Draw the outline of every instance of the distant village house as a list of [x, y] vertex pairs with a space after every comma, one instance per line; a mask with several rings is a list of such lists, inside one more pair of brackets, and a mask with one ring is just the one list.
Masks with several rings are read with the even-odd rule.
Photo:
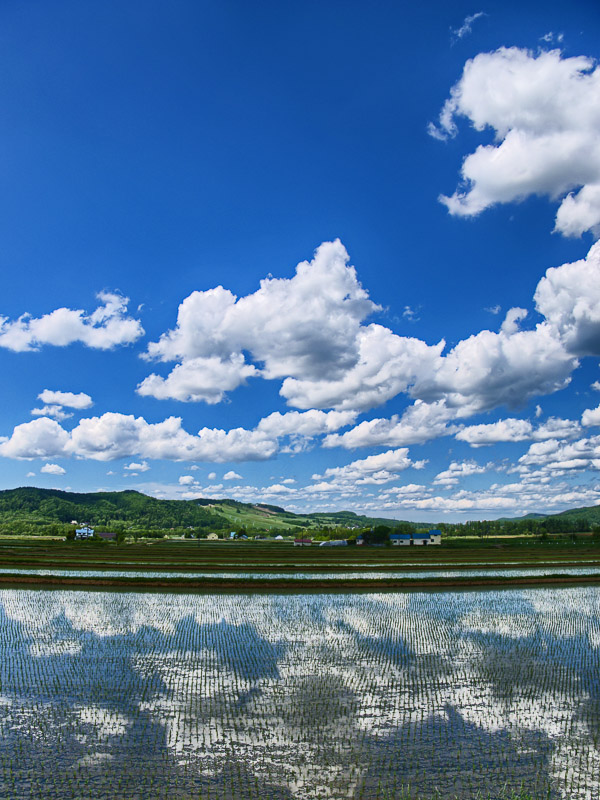
[[92, 538], [94, 535], [94, 529], [85, 525], [80, 528], [76, 529], [75, 536], [76, 539], [83, 539]]
[[[421, 532], [403, 533], [391, 533], [389, 536], [389, 541], [392, 546], [416, 546], [441, 545], [441, 531], [438, 529], [432, 529], [426, 533]], [[362, 534], [357, 537], [356, 545], [366, 545], [367, 542]]]

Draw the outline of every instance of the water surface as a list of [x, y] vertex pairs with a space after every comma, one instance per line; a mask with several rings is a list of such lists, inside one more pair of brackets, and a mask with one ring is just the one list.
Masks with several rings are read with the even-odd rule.
[[470, 592], [267, 595], [206, 595], [26, 590], [0, 590], [0, 799], [5, 800], [82, 798], [177, 800], [200, 798], [248, 800], [384, 799], [408, 786], [420, 797], [466, 798], [524, 784], [537, 799], [594, 800], [600, 796], [600, 587]]
[[554, 575], [566, 575], [579, 576], [600, 574], [600, 567], [593, 566], [571, 567], [558, 564], [554, 566], [498, 569], [420, 570], [414, 571], [391, 570], [387, 571], [354, 570], [345, 572], [299, 571], [295, 572], [217, 571], [122, 570], [82, 569], [70, 569], [0, 568], [0, 574], [108, 579], [113, 578], [198, 579], [208, 579], [265, 580], [274, 580], [304, 581], [313, 579], [326, 580], [361, 580], [420, 579], [484, 577], [534, 577]]

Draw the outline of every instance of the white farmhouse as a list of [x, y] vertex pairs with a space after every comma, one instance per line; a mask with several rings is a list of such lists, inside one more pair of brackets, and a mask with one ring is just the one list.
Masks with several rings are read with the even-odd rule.
[[92, 538], [94, 535], [94, 529], [88, 526], [83, 525], [80, 529], [76, 529], [75, 538], [78, 539], [83, 539]]

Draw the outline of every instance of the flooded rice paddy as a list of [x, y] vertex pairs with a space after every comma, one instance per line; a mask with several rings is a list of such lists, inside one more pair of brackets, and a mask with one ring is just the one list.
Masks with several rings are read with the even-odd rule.
[[0, 799], [5, 800], [43, 799], [170, 800], [314, 800], [318, 798], [380, 800], [402, 796], [469, 798], [525, 786], [537, 800], [595, 800], [600, 794], [600, 588], [570, 588], [465, 592], [268, 595], [209, 595], [27, 590], [0, 590]]
[[308, 581], [313, 579], [337, 581], [346, 580], [365, 580], [382, 581], [394, 579], [427, 580], [439, 578], [500, 577], [536, 577], [556, 575], [570, 575], [576, 577], [600, 574], [600, 567], [594, 566], [573, 567], [557, 564], [553, 566], [537, 567], [514, 567], [503, 569], [494, 568], [480, 569], [444, 569], [428, 570], [424, 569], [407, 571], [400, 570], [372, 571], [367, 569], [348, 571], [326, 572], [321, 571], [279, 572], [217, 571], [130, 570], [72, 569], [0, 568], [0, 575], [44, 576], [78, 578], [99, 578], [104, 579], [117, 578], [189, 579], [221, 579], [234, 578], [238, 580]]

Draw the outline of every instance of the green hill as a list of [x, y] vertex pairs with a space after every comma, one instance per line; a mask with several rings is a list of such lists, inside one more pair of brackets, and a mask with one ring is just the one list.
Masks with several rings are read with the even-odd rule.
[[0, 491], [0, 533], [64, 533], [73, 527], [73, 520], [80, 524], [85, 523], [100, 529], [119, 531], [182, 531], [190, 528], [204, 530], [231, 530], [244, 528], [254, 531], [277, 531], [293, 533], [304, 529], [330, 527], [363, 527], [381, 524], [394, 524], [394, 521], [355, 515], [351, 511], [323, 514], [297, 515], [276, 506], [265, 504], [251, 505], [228, 499], [169, 500], [153, 498], [136, 491], [80, 493], [30, 487]]
[[533, 512], [523, 516], [508, 518], [500, 518], [497, 522], [506, 521], [519, 522], [525, 520], [549, 520], [553, 521], [568, 520], [587, 520], [591, 525], [600, 523], [600, 506], [592, 506], [588, 507], [582, 507], [568, 510], [554, 514], [537, 513]]
[[[73, 528], [73, 522], [88, 524], [100, 530], [143, 534], [170, 531], [181, 534], [191, 529], [202, 532], [246, 529], [248, 533], [295, 533], [326, 528], [352, 530], [383, 525], [394, 527], [405, 525], [412, 529], [427, 526], [391, 519], [359, 515], [349, 511], [312, 513], [301, 515], [287, 511], [279, 506], [261, 503], [253, 505], [229, 499], [161, 500], [135, 491], [79, 493], [29, 487], [0, 491], [0, 533], [39, 533], [63, 535]], [[600, 505], [573, 509], [553, 515], [529, 514], [524, 517], [484, 522], [438, 523], [446, 533], [456, 535], [468, 534], [485, 535], [526, 532], [545, 530], [549, 532], [569, 532], [573, 530], [588, 530], [600, 524]]]
[[577, 520], [587, 519], [592, 524], [596, 524], [600, 523], [600, 506], [591, 506], [589, 507], [582, 507], [565, 511], [558, 514], [552, 515], [555, 518], [567, 518]]
[[228, 521], [211, 510], [190, 501], [159, 500], [134, 491], [86, 493], [78, 493], [28, 487], [11, 490], [0, 491], [0, 526], [3, 531], [11, 526], [18, 531], [32, 525], [42, 527], [53, 525], [72, 527], [72, 521], [83, 522], [102, 528], [113, 529], [122, 529], [131, 527], [151, 530], [188, 527], [224, 527]]

